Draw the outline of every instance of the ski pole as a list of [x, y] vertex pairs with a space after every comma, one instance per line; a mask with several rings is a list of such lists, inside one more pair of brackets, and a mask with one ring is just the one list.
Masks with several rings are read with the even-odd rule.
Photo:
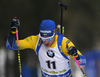
[[[85, 73], [80, 65], [74, 56], [73, 57], [74, 59], [80, 69], [84, 76], [85, 77], [87, 77]], [[68, 49], [68, 43], [66, 45], [68, 51], [69, 47]]]
[[79, 64], [75, 57], [73, 57], [78, 66], [82, 72], [84, 76], [85, 77], [87, 77], [81, 66]]
[[[18, 32], [18, 28], [16, 28], [16, 35], [17, 45], [18, 53], [18, 57], [19, 69], [20, 77], [22, 77], [22, 73], [21, 64], [20, 53], [19, 49], [19, 45]], [[15, 18], [16, 20], [16, 17]]]

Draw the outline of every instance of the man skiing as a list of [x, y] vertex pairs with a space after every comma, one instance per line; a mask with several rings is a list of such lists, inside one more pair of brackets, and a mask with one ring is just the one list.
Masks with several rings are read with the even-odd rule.
[[[61, 34], [56, 32], [56, 25], [54, 21], [52, 20], [46, 19], [48, 20], [43, 20], [40, 25], [40, 29], [39, 29], [40, 31], [38, 35], [33, 35], [21, 40], [19, 40], [19, 48], [20, 50], [27, 49], [33, 49], [36, 53], [38, 57], [40, 64], [41, 69], [41, 73], [42, 77], [72, 77], [71, 69], [70, 66], [69, 61], [71, 57], [73, 60], [73, 56], [75, 57], [80, 65], [85, 65], [86, 61], [82, 54], [76, 49], [74, 45], [69, 39], [65, 37]], [[19, 20], [17, 19], [13, 19], [12, 23], [11, 24], [11, 29], [9, 37], [7, 38], [6, 47], [11, 50], [17, 50], [16, 37], [16, 28], [18, 28], [20, 24]]]

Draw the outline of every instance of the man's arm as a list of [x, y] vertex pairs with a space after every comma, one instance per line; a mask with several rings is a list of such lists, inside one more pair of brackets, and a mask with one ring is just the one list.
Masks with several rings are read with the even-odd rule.
[[[78, 55], [74, 56], [80, 65], [85, 65], [86, 64], [86, 60], [84, 56], [78, 51], [80, 50], [77, 50], [77, 54]], [[70, 56], [73, 60], [73, 55], [71, 55]]]
[[[16, 50], [17, 49], [16, 36], [16, 28], [20, 28], [19, 27], [20, 24], [18, 19], [13, 19], [11, 24], [11, 28], [10, 33], [7, 39], [6, 43], [6, 47], [11, 50]], [[19, 41], [19, 48], [20, 50], [25, 49], [29, 49], [27, 48], [32, 49], [35, 51], [36, 51], [35, 48], [36, 45], [38, 40], [38, 35], [34, 36], [30, 36], [24, 39], [20, 40]]]
[[[36, 40], [37, 42], [38, 36], [30, 36], [24, 39], [20, 40], [19, 41], [19, 48], [20, 50], [27, 49], [31, 49], [35, 50]], [[9, 35], [8, 39], [7, 37], [6, 47], [11, 50], [16, 50], [17, 48], [16, 40], [15, 37], [14, 37], [11, 35]]]
[[[70, 56], [73, 60], [73, 55], [75, 57], [80, 65], [85, 65], [86, 63], [86, 61], [84, 57], [79, 51], [79, 50], [76, 49], [74, 45], [69, 39], [65, 38], [64, 38], [62, 42], [63, 53], [67, 56]], [[67, 43], [68, 47], [66, 45]]]
[[19, 19], [14, 18], [13, 20], [12, 18], [11, 27], [10, 34], [7, 39], [6, 46], [8, 49], [15, 50], [17, 49], [17, 46], [15, 41], [16, 39], [16, 27], [18, 29], [20, 24]]

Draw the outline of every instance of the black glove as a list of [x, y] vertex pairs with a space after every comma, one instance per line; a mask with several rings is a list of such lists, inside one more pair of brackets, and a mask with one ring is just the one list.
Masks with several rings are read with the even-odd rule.
[[78, 61], [80, 58], [80, 57], [77, 52], [77, 49], [75, 47], [71, 46], [68, 50], [68, 54], [74, 56], [75, 56], [75, 57]]
[[74, 56], [78, 55], [77, 54], [77, 49], [75, 47], [71, 46], [68, 50], [68, 54]]
[[11, 27], [12, 28], [18, 28], [20, 25], [19, 19], [14, 18], [13, 20], [12, 18]]
[[11, 35], [15, 35], [16, 33], [16, 28], [19, 28], [20, 24], [19, 19], [13, 18], [15, 19], [12, 19], [11, 25], [11, 29], [10, 33]]

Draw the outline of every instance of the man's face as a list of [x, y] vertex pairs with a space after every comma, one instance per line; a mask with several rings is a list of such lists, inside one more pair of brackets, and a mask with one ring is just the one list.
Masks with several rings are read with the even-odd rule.
[[[49, 41], [47, 40], [43, 41], [44, 45], [48, 47], [50, 47], [53, 43], [55, 39], [55, 35], [51, 38], [53, 39]], [[42, 37], [46, 39], [50, 37]]]

